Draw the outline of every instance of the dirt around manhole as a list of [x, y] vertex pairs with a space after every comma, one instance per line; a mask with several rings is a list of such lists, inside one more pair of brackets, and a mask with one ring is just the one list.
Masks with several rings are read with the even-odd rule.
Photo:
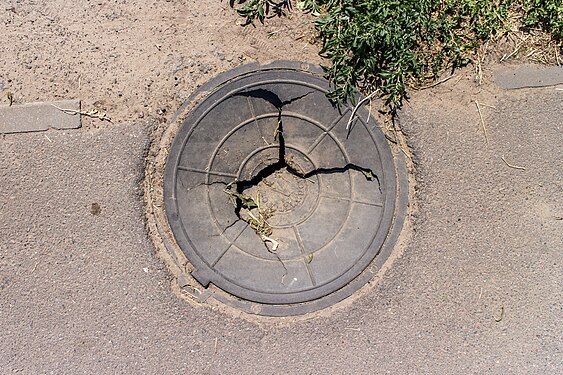
[[[401, 153], [394, 155], [380, 130], [366, 121], [369, 115], [362, 110], [351, 132], [346, 129], [352, 108], [335, 106], [325, 97], [329, 85], [315, 68], [295, 63], [277, 63], [264, 67], [244, 67], [219, 77], [197, 93], [186, 107], [186, 117], [170, 128], [162, 138], [164, 149], [169, 152], [163, 181], [155, 179], [164, 166], [164, 156], [153, 160], [156, 164], [149, 164], [147, 190], [151, 231], [162, 237], [157, 241], [164, 258], [172, 262], [180, 287], [202, 302], [210, 297], [250, 313], [272, 316], [303, 314], [333, 305], [363, 286], [383, 265], [391, 253], [406, 216], [409, 186], [405, 163]], [[154, 204], [154, 197], [163, 197], [166, 211]]]

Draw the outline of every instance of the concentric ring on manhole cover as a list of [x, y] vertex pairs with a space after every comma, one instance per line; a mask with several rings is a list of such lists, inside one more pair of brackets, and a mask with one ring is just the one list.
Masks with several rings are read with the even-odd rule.
[[269, 315], [282, 315], [308, 312], [327, 306], [344, 298], [363, 285], [385, 261], [402, 226], [408, 191], [405, 165], [394, 158], [383, 134], [365, 111], [361, 110], [350, 131], [346, 129], [352, 107], [336, 107], [325, 97], [330, 85], [319, 74], [294, 63], [278, 63], [271, 66], [232, 72], [224, 79], [187, 115], [172, 144], [165, 171], [164, 198], [169, 224], [179, 246], [194, 268], [192, 275], [204, 288], [212, 284], [227, 293], [217, 298], [236, 306], [245, 308], [244, 304], [257, 305], [249, 310]]

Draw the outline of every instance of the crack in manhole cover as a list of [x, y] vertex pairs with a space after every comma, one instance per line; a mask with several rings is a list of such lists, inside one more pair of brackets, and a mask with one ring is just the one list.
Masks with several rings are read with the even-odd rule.
[[363, 285], [384, 262], [402, 225], [407, 196], [405, 165], [396, 162], [383, 134], [363, 109], [349, 132], [345, 129], [352, 111], [350, 107], [336, 107], [327, 99], [328, 83], [319, 75], [286, 62], [279, 64], [231, 74], [211, 91], [187, 116], [173, 141], [165, 170], [164, 199], [170, 227], [180, 248], [194, 268], [192, 275], [204, 288], [213, 285], [225, 292], [217, 298], [238, 307], [254, 306], [251, 311], [271, 315], [303, 313], [327, 306], [344, 298]]

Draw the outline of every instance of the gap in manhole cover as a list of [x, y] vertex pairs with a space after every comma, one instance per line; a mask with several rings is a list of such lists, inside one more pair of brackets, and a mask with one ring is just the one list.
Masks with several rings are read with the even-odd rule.
[[277, 316], [303, 314], [329, 306], [347, 297], [366, 283], [389, 256], [404, 221], [408, 192], [407, 172], [402, 157], [395, 157], [376, 123], [363, 108], [359, 110], [350, 130], [345, 129], [354, 108], [334, 105], [326, 97], [329, 85], [320, 72], [301, 63], [276, 63], [265, 67], [239, 68], [216, 79], [204, 98], [188, 113], [172, 143], [164, 174], [164, 202], [169, 226], [182, 253], [193, 268], [191, 274], [202, 289], [214, 289], [213, 297], [225, 303], [252, 313]]

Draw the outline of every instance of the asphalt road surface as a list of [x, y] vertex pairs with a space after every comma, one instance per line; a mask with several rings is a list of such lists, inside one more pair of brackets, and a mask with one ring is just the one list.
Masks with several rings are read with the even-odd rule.
[[[145, 230], [141, 187], [145, 152], [150, 142], [148, 125], [118, 124], [98, 130], [65, 130], [6, 135], [0, 138], [0, 373], [109, 374], [328, 374], [332, 373], [449, 374], [484, 373], [505, 374], [553, 374], [562, 372], [562, 276], [563, 222], [562, 179], [563, 167], [562, 106], [563, 92], [551, 87], [504, 91], [492, 85], [477, 88], [453, 81], [416, 94], [400, 114], [400, 122], [413, 152], [416, 169], [416, 188], [413, 237], [384, 277], [353, 300], [312, 318], [255, 322], [218, 309], [194, 306], [173, 294], [169, 272], [156, 255]], [[475, 102], [479, 102], [484, 122], [479, 117]]]

